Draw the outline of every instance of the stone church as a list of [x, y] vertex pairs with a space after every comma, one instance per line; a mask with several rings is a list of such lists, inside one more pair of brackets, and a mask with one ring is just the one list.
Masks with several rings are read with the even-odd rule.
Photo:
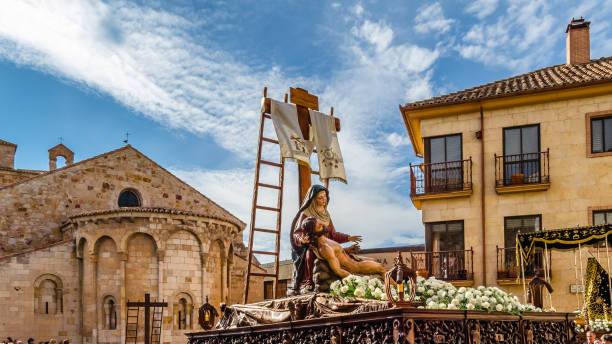
[[[0, 336], [24, 339], [32, 337], [39, 341], [70, 339], [74, 343], [124, 343], [126, 333], [126, 302], [143, 300], [146, 292], [154, 299], [167, 301], [168, 305], [163, 311], [161, 343], [186, 343], [185, 332], [199, 330], [197, 311], [208, 296], [210, 304], [235, 303], [242, 299], [246, 263], [242, 234], [245, 223], [129, 145], [79, 162], [74, 162], [74, 153], [62, 144], [49, 149], [49, 172], [14, 169], [15, 144], [0, 140], [0, 310]], [[256, 279], [251, 283], [256, 286], [250, 294], [254, 300], [263, 298], [263, 281]], [[57, 157], [65, 158], [65, 167], [56, 168]], [[141, 313], [139, 343], [144, 332]], [[265, 272], [259, 266], [253, 266], [254, 272]]]

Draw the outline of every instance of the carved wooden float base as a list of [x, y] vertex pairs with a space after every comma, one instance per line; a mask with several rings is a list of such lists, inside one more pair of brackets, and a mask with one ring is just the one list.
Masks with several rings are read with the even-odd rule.
[[366, 343], [397, 344], [425, 344], [436, 343], [483, 344], [487, 343], [538, 344], [578, 343], [572, 325], [574, 314], [568, 313], [526, 313], [521, 316], [499, 313], [489, 313], [481, 311], [460, 311], [395, 308], [381, 311], [296, 321], [223, 330], [187, 333], [189, 344], [242, 344], [271, 343], [286, 344], [357, 344]]

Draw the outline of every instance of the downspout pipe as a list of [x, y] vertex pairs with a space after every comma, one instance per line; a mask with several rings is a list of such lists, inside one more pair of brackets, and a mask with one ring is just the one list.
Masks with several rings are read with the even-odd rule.
[[484, 145], [485, 137], [484, 122], [483, 107], [481, 102], [479, 102], [480, 114], [480, 127], [481, 133], [480, 137], [481, 145], [481, 155], [480, 160], [481, 164], [481, 186], [480, 184], [481, 192], [481, 223], [482, 257], [482, 282], [485, 287], [487, 286], [487, 282], [486, 255], [486, 238], [485, 201], [485, 149]]

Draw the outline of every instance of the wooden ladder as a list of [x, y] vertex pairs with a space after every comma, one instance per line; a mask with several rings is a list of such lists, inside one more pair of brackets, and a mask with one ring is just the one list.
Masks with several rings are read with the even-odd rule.
[[126, 337], [125, 344], [131, 343], [136, 344], [138, 335], [138, 323], [140, 308], [138, 307], [126, 307]]
[[150, 344], [159, 344], [161, 341], [161, 337], [163, 317], [163, 307], [153, 307], [152, 321], [151, 330], [151, 339]]
[[[273, 297], [276, 298], [278, 281], [279, 265], [280, 237], [281, 231], [282, 206], [284, 175], [284, 161], [281, 157], [280, 162], [275, 162], [262, 160], [262, 148], [264, 142], [275, 144], [279, 144], [278, 140], [264, 137], [264, 127], [267, 118], [271, 120], [271, 116], [264, 110], [261, 114], [260, 123], [256, 166], [250, 223], [247, 265], [247, 271], [245, 279], [245, 289], [243, 303], [247, 305], [250, 279], [251, 276], [270, 277], [274, 277], [273, 292]], [[251, 266], [254, 254], [267, 255], [274, 255], [274, 273], [259, 273], [251, 271]], [[275, 251], [261, 251], [253, 250], [253, 240], [255, 232], [262, 232], [275, 234]], [[276, 227], [273, 229], [256, 228], [256, 210], [272, 211], [276, 213]], [[260, 182], [260, 170], [262, 164], [277, 167], [279, 172], [278, 185], [265, 184]], [[260, 187], [273, 189], [277, 190], [277, 203], [276, 207], [261, 206], [258, 202], [258, 192]], [[263, 95], [265, 104], [263, 109], [269, 109], [270, 100], [267, 97], [267, 88], [264, 88]], [[285, 94], [285, 102], [287, 102], [287, 94]]]

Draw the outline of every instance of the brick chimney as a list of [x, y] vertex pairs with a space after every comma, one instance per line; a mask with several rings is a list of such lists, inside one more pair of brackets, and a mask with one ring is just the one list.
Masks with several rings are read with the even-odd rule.
[[586, 21], [582, 17], [579, 19], [572, 18], [571, 23], [567, 25], [566, 34], [567, 32], [566, 41], [566, 52], [567, 60], [566, 64], [575, 64], [586, 63], [590, 61], [590, 37], [589, 30], [590, 22]]

